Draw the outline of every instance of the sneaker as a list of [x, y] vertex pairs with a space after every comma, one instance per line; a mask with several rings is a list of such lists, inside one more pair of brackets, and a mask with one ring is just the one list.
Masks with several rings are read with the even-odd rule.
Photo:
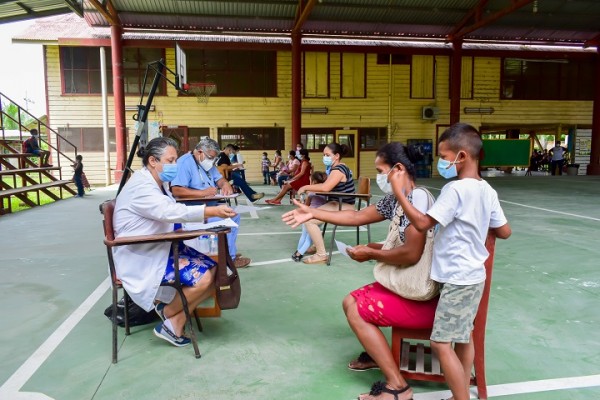
[[156, 313], [160, 318], [163, 322], [167, 319], [164, 314], [164, 309], [166, 305], [165, 303], [160, 302], [155, 305], [154, 309]]
[[234, 264], [236, 268], [244, 268], [248, 266], [251, 262], [251, 259], [247, 257], [238, 257], [234, 260]]
[[177, 347], [181, 347], [191, 344], [191, 340], [188, 338], [183, 336], [179, 337], [177, 336], [162, 323], [159, 323], [154, 329], [154, 335], [168, 342]]
[[260, 192], [261, 193], [256, 193], [251, 196], [251, 201], [254, 202], [264, 197], [264, 193]]

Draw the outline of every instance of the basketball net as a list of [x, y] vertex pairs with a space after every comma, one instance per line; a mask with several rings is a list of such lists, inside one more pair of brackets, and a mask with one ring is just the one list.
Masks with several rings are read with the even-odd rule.
[[209, 98], [215, 89], [217, 84], [211, 83], [189, 83], [186, 92], [196, 96], [198, 103], [208, 103]]

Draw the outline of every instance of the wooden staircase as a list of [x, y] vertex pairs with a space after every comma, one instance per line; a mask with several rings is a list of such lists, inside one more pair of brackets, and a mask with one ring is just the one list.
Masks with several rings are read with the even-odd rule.
[[[0, 215], [13, 212], [12, 200], [16, 198], [30, 208], [41, 205], [49, 200], [53, 202], [77, 194], [71, 177], [72, 169], [77, 152], [77, 148], [70, 142], [48, 126], [5, 96], [0, 92]], [[42, 166], [40, 158], [33, 154], [23, 152], [22, 145], [23, 141], [30, 137], [29, 132], [31, 128], [36, 128], [40, 134], [39, 141], [42, 146], [51, 152], [50, 162], [55, 165], [51, 167]], [[12, 136], [8, 134], [7, 126], [16, 127], [18, 134]], [[17, 108], [17, 113], [8, 114], [6, 105], [11, 105], [12, 109]], [[23, 123], [23, 118], [28, 121], [27, 126]]]

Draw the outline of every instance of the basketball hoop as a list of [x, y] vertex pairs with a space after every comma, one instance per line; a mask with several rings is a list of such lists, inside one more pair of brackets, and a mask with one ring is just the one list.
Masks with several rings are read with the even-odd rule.
[[184, 86], [186, 92], [196, 96], [199, 103], [208, 103], [209, 98], [216, 88], [216, 84], [212, 83], [187, 83], [187, 90]]

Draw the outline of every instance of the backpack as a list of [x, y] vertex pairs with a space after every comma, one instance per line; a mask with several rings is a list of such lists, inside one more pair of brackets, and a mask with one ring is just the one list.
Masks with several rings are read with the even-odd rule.
[[30, 143], [31, 143], [32, 138], [29, 138], [22, 143], [22, 149], [23, 153], [31, 153], [32, 151], [32, 147]]

